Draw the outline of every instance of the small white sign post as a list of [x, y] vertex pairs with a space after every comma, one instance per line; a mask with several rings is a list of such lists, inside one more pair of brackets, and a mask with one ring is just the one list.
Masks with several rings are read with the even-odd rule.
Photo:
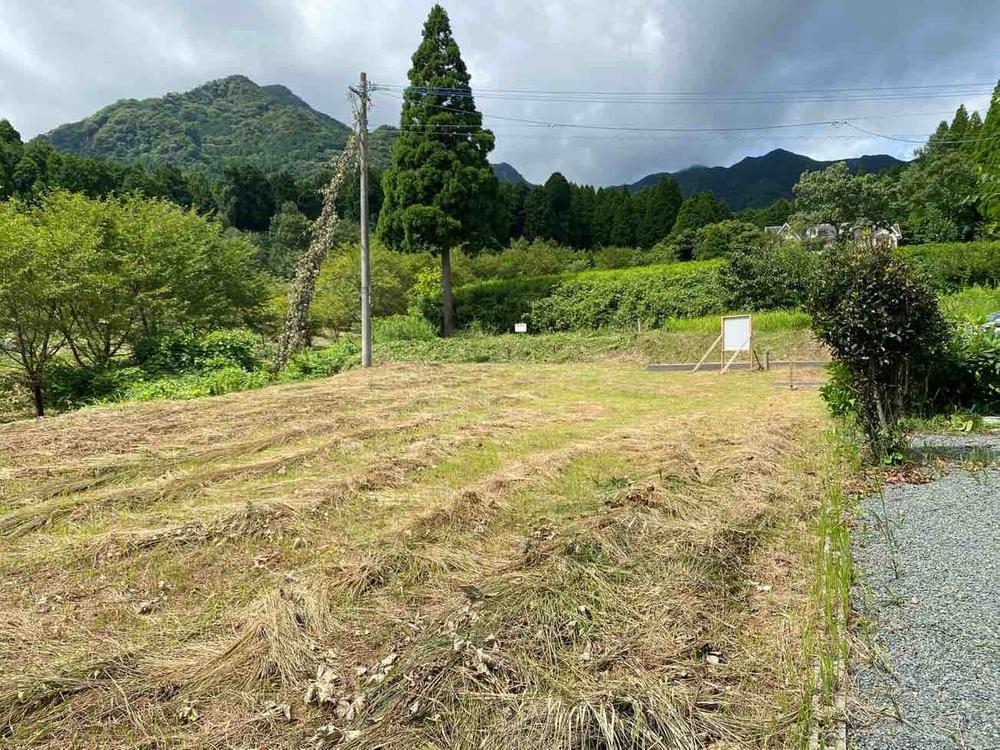
[[[700, 368], [714, 349], [721, 344], [720, 355], [720, 373], [725, 373], [736, 359], [741, 352], [752, 352], [752, 337], [753, 333], [752, 316], [748, 315], [722, 316], [721, 321], [721, 330], [719, 335], [692, 370], [693, 373]], [[726, 355], [731, 352], [733, 356], [726, 362]]]
[[[744, 316], [722, 316], [722, 356], [720, 360], [721, 373], [725, 372], [741, 352], [751, 352], [752, 336], [752, 318], [749, 314]], [[733, 352], [733, 356], [723, 364], [727, 352]]]
[[519, 322], [514, 324], [514, 333], [527, 333], [528, 328], [527, 327], [527, 323], [523, 322]]

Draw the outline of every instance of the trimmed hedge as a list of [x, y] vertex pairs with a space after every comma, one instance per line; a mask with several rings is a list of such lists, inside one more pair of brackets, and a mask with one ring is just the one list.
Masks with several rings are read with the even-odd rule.
[[456, 312], [461, 325], [477, 324], [488, 330], [509, 332], [517, 322], [527, 322], [532, 331], [565, 331], [630, 326], [641, 320], [645, 326], [660, 326], [669, 318], [698, 316], [723, 311], [724, 299], [719, 279], [720, 261], [704, 261], [581, 273], [487, 282], [465, 286], [456, 290]]
[[1000, 285], [1000, 242], [992, 241], [979, 241], [964, 243], [940, 243], [906, 246], [902, 248], [905, 255], [916, 263], [927, 272], [933, 285], [940, 291], [957, 291], [974, 285], [993, 287]]

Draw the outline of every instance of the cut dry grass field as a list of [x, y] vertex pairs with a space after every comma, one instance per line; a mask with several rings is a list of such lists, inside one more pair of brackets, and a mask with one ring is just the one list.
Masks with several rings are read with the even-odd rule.
[[0, 747], [193, 748], [726, 748], [799, 746], [814, 627], [815, 525], [826, 464], [825, 419], [815, 391], [776, 390], [772, 374], [649, 374], [636, 365], [390, 365], [324, 380], [209, 399], [102, 407], [0, 429]]

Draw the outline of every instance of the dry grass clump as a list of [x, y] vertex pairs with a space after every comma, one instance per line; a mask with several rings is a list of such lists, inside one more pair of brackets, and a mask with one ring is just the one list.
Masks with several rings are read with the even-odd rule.
[[312, 589], [283, 587], [268, 593], [250, 606], [238, 628], [238, 636], [224, 647], [199, 648], [174, 668], [175, 681], [183, 685], [184, 692], [197, 692], [218, 689], [249, 691], [271, 685], [299, 685], [314, 668], [323, 638], [331, 629], [333, 615], [328, 591], [324, 588]]
[[786, 731], [795, 714], [777, 716], [761, 695], [745, 694], [731, 672], [738, 672], [736, 634], [718, 621], [728, 608], [740, 609], [729, 586], [720, 589], [717, 579], [745, 582], [764, 524], [757, 514], [713, 526], [710, 513], [731, 510], [729, 506], [695, 509], [692, 504], [664, 503], [664, 512], [649, 504], [649, 485], [626, 487], [621, 495], [644, 498], [638, 507], [612, 507], [575, 525], [525, 539], [525, 555], [500, 575], [477, 583], [473, 599], [445, 614], [425, 640], [404, 651], [390, 677], [369, 691], [353, 729], [360, 732], [348, 747], [412, 747], [437, 742], [449, 747], [532, 748], [699, 748], [729, 741], [745, 747]]

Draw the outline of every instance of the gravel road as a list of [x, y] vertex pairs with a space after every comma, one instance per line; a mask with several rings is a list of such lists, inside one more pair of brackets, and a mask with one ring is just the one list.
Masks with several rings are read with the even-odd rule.
[[[965, 748], [969, 750], [1000, 750], [1000, 472], [989, 470], [972, 473], [956, 467], [949, 474], [928, 484], [887, 486], [884, 497], [867, 497], [853, 541], [855, 565], [860, 577], [854, 591], [855, 606], [862, 618], [862, 638], [879, 658], [882, 669], [857, 655], [852, 666], [860, 697], [859, 706], [851, 712], [850, 746], [863, 750], [926, 750], [942, 748]], [[994, 437], [991, 446], [1000, 449], [1000, 439]], [[866, 621], [872, 631], [866, 637]]]

